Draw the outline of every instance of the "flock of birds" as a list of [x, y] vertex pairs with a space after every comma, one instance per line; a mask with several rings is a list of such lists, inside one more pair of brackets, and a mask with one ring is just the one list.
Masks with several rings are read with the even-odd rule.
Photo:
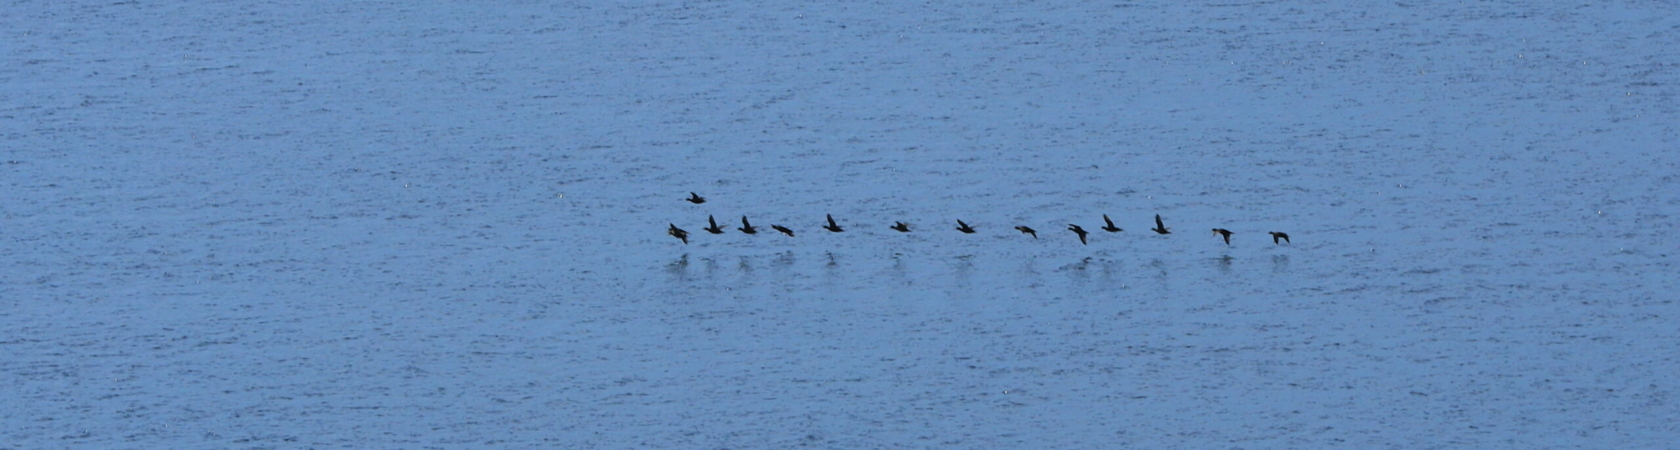
[[[681, 240], [684, 244], [688, 244], [689, 232], [678, 227], [673, 223], [669, 225], [668, 234]], [[1076, 224], [1069, 224], [1067, 230], [1076, 234], [1082, 244], [1088, 245], [1088, 231]], [[726, 232], [715, 220], [712, 215], [708, 215], [708, 226], [702, 229], [712, 234], [722, 234]], [[736, 229], [748, 235], [758, 234], [758, 227], [753, 226], [745, 215], [741, 218], [742, 226]], [[1150, 230], [1162, 235], [1171, 234], [1170, 230], [1165, 226], [1161, 216], [1157, 214], [1154, 218], [1156, 226]], [[1106, 214], [1102, 216], [1105, 223], [1101, 230], [1112, 233], [1123, 231]], [[827, 225], [823, 226], [825, 230], [836, 233], [845, 231], [831, 215], [827, 215]], [[1232, 231], [1221, 228], [1213, 228], [1212, 233], [1221, 237], [1226, 245], [1230, 245]], [[1289, 237], [1285, 232], [1269, 232], [1275, 244], [1289, 243]], [[958, 218], [956, 230], [966, 234], [975, 234], [976, 230]], [[1013, 227], [1017, 231], [1037, 239], [1037, 229], [1022, 225]], [[792, 229], [774, 223], [770, 228], [792, 238], [795, 234]], [[895, 222], [890, 228], [903, 234], [911, 231], [910, 226], [903, 222]], [[691, 192], [689, 197], [684, 200], [694, 204], [701, 204], [706, 202], [705, 198]]]

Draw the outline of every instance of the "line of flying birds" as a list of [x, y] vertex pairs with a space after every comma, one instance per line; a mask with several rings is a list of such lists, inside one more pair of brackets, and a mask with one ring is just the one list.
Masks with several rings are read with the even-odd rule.
[[[678, 227], [674, 223], [669, 225], [668, 234], [681, 240], [684, 244], [688, 243], [689, 232]], [[1088, 231], [1075, 224], [1068, 224], [1067, 230], [1075, 233], [1083, 244], [1088, 244]], [[1172, 234], [1162, 220], [1161, 215], [1154, 216], [1155, 227], [1150, 230], [1163, 235]], [[708, 215], [708, 226], [702, 229], [712, 234], [722, 234], [726, 231], [717, 224], [713, 216]], [[758, 233], [758, 227], [751, 225], [746, 215], [741, 218], [742, 226], [736, 229], [749, 235]], [[831, 215], [826, 215], [827, 224], [821, 228], [836, 233], [845, 231]], [[1106, 214], [1102, 216], [1105, 223], [1101, 230], [1112, 233], [1123, 231]], [[1233, 232], [1222, 228], [1213, 228], [1212, 233], [1223, 238], [1225, 244], [1230, 245], [1230, 238]], [[1269, 232], [1275, 244], [1289, 243], [1289, 237], [1285, 232]], [[974, 234], [977, 230], [958, 219], [956, 230], [966, 234]], [[1037, 230], [1027, 226], [1014, 226], [1015, 230], [1038, 239]], [[912, 231], [907, 223], [896, 222], [888, 228], [904, 233]], [[770, 228], [791, 237], [795, 235], [793, 230], [783, 226], [772, 224]], [[706, 199], [692, 192], [690, 196], [683, 200], [696, 204], [706, 203]]]

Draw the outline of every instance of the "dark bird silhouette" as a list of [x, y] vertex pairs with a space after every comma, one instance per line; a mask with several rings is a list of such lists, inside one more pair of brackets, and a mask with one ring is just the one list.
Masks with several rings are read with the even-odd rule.
[[957, 222], [959, 224], [958, 230], [966, 234], [970, 234], [975, 233], [975, 229], [974, 229], [959, 219]]
[[1026, 226], [1017, 226], [1013, 228], [1022, 232], [1020, 233], [1031, 235], [1035, 239], [1037, 239], [1036, 230]]
[[1108, 232], [1117, 232], [1124, 231], [1120, 228], [1115, 226], [1111, 219], [1105, 214], [1103, 217], [1105, 224], [1101, 229]]
[[1226, 229], [1218, 228], [1213, 228], [1212, 232], [1223, 237], [1225, 243], [1228, 245], [1230, 244], [1230, 237], [1232, 234], [1232, 232]]
[[671, 224], [668, 230], [668, 234], [681, 240], [684, 244], [688, 244], [688, 232], [677, 227], [673, 224]]
[[834, 232], [842, 232], [845, 230], [840, 227], [832, 217], [832, 215], [827, 215], [827, 219], [828, 225], [824, 226], [823, 228], [829, 231]]
[[742, 223], [743, 225], [739, 230], [746, 234], [757, 234], [757, 228], [750, 225], [746, 216], [742, 216]]
[[1280, 244], [1280, 238], [1282, 242], [1290, 242], [1288, 234], [1281, 232], [1268, 232], [1272, 237], [1274, 241], [1274, 244]]
[[703, 229], [712, 234], [720, 234], [725, 233], [723, 229], [717, 225], [714, 218], [710, 215], [708, 215], [708, 221], [710, 226]]
[[900, 232], [909, 232], [910, 230], [909, 226], [903, 222], [899, 222], [895, 221], [895, 225], [890, 228]]
[[1087, 236], [1088, 232], [1081, 227], [1077, 225], [1073, 224], [1069, 224], [1068, 230], [1072, 231], [1077, 234], [1080, 240], [1083, 245], [1088, 245]]
[[794, 233], [792, 230], [782, 226], [772, 224], [771, 228], [786, 235], [790, 237], [794, 237]]
[[694, 204], [700, 204], [705, 203], [706, 199], [691, 191], [691, 196], [685, 200]]
[[1171, 234], [1170, 230], [1166, 227], [1164, 225], [1160, 215], [1156, 214], [1155, 217], [1156, 227], [1151, 230], [1157, 233], [1163, 235], [1167, 234]]

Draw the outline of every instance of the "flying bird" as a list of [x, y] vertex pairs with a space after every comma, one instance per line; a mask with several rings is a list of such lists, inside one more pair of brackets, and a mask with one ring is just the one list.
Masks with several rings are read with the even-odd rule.
[[827, 215], [828, 225], [824, 226], [823, 228], [829, 231], [834, 232], [842, 232], [845, 230], [840, 227], [832, 217], [832, 215]]
[[1088, 245], [1087, 238], [1088, 232], [1081, 227], [1077, 225], [1073, 224], [1069, 224], [1068, 230], [1072, 231], [1077, 234], [1080, 240], [1083, 245]]
[[1022, 232], [1020, 233], [1031, 235], [1035, 239], [1037, 239], [1036, 230], [1026, 226], [1017, 226], [1013, 228]]
[[909, 226], [903, 222], [899, 222], [895, 221], [895, 225], [890, 228], [900, 232], [909, 232], [910, 230]]
[[1157, 233], [1163, 235], [1167, 234], [1171, 234], [1170, 230], [1166, 227], [1164, 225], [1160, 215], [1156, 214], [1155, 217], [1156, 227], [1151, 230]]
[[743, 225], [739, 230], [746, 234], [757, 234], [757, 228], [750, 225], [746, 216], [742, 216], [742, 223]]
[[1103, 218], [1106, 225], [1100, 229], [1109, 232], [1117, 232], [1124, 231], [1120, 228], [1115, 226], [1111, 219], [1104, 213]]
[[1280, 244], [1280, 238], [1282, 242], [1290, 242], [1289, 237], [1287, 233], [1279, 232], [1268, 232], [1272, 237], [1274, 241], [1274, 244]]
[[691, 196], [685, 200], [694, 204], [700, 204], [705, 203], [706, 199], [698, 195], [697, 193], [691, 192]]
[[1212, 231], [1213, 233], [1222, 237], [1227, 245], [1231, 244], [1230, 243], [1230, 237], [1232, 234], [1232, 232], [1226, 229], [1220, 228], [1213, 228]]
[[794, 237], [794, 233], [792, 230], [782, 226], [772, 224], [771, 228], [786, 235], [790, 237]]
[[959, 219], [957, 222], [959, 224], [958, 230], [966, 234], [971, 234], [976, 233], [974, 229]]
[[688, 232], [677, 227], [673, 224], [671, 224], [668, 230], [668, 234], [681, 240], [685, 245], [688, 244]]
[[708, 214], [708, 221], [710, 226], [703, 229], [712, 234], [721, 234], [725, 231], [716, 223], [714, 217]]

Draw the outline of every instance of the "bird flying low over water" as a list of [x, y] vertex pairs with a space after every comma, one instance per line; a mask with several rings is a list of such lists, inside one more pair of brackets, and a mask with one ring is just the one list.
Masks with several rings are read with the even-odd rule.
[[742, 222], [743, 226], [739, 230], [746, 234], [757, 234], [757, 228], [750, 225], [746, 216], [742, 216]]
[[1213, 228], [1212, 231], [1214, 234], [1222, 236], [1226, 244], [1229, 245], [1232, 232], [1226, 229], [1220, 228]]
[[691, 192], [691, 196], [683, 200], [690, 202], [694, 204], [700, 204], [705, 203], [706, 199], [698, 195], [697, 193]]
[[1281, 232], [1268, 232], [1272, 237], [1274, 241], [1274, 244], [1280, 244], [1280, 238], [1282, 242], [1290, 242], [1288, 234]]
[[975, 233], [974, 229], [959, 219], [957, 222], [959, 224], [958, 230], [966, 234], [970, 234]]
[[1084, 245], [1088, 245], [1087, 238], [1088, 232], [1081, 227], [1077, 225], [1073, 224], [1069, 224], [1068, 230], [1072, 231], [1077, 234], [1083, 246]]
[[894, 225], [890, 227], [895, 230], [901, 232], [909, 232], [910, 230], [909, 226], [902, 222], [897, 222], [896, 220]]
[[668, 234], [681, 240], [684, 244], [688, 244], [688, 232], [677, 227], [674, 224], [670, 224], [668, 231]]
[[1166, 227], [1165, 227], [1160, 215], [1156, 214], [1155, 219], [1156, 227], [1151, 230], [1157, 233], [1163, 235], [1167, 234], [1171, 234], [1170, 230]]
[[824, 226], [823, 228], [829, 231], [834, 232], [842, 232], [845, 230], [839, 226], [833, 218], [832, 215], [827, 215], [827, 219], [828, 225]]
[[725, 231], [716, 223], [714, 217], [708, 214], [709, 227], [703, 229], [712, 234], [721, 234]]
[[1024, 234], [1030, 235], [1035, 239], [1037, 239], [1036, 230], [1026, 226], [1017, 226], [1013, 228]]
[[772, 224], [771, 228], [786, 235], [790, 237], [794, 237], [794, 232], [790, 229], [782, 226]]
[[1100, 229], [1109, 232], [1117, 232], [1124, 231], [1120, 228], [1115, 226], [1111, 219], [1104, 213], [1103, 219], [1106, 225]]

